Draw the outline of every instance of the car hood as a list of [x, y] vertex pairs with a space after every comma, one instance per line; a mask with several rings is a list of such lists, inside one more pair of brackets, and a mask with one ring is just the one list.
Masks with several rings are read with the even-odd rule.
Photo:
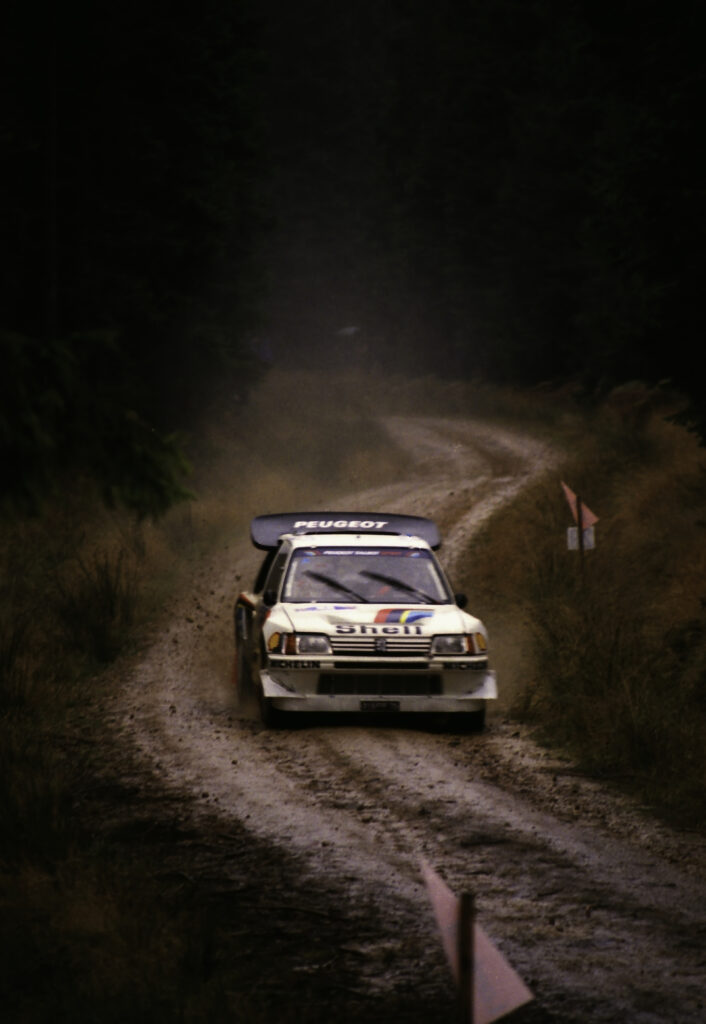
[[400, 605], [366, 604], [349, 605], [342, 604], [282, 604], [281, 608], [289, 620], [294, 631], [300, 633], [320, 633], [328, 635], [357, 633], [391, 635], [412, 633], [419, 636], [431, 636], [447, 633], [470, 632], [480, 627], [479, 621], [454, 605]]

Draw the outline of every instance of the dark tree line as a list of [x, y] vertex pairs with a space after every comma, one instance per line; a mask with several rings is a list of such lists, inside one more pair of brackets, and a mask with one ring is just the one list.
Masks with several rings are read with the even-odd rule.
[[704, 152], [699, 139], [704, 87], [696, 0], [596, 5], [585, 0], [365, 0], [342, 8], [323, 1], [206, 0], [197, 6], [72, 1], [43, 8], [15, 3], [5, 15], [1, 209], [6, 266], [2, 279], [0, 433], [5, 487], [12, 504], [30, 504], [59, 471], [95, 475], [108, 496], [144, 512], [162, 510], [180, 492], [180, 454], [170, 433], [191, 423], [217, 386], [237, 402], [258, 370], [250, 338], [259, 334], [277, 359], [331, 361], [515, 381], [580, 380], [591, 393], [629, 379], [672, 379], [705, 413], [698, 384], [701, 268], [704, 236]]
[[0, 315], [4, 367], [0, 411], [3, 484], [10, 507], [33, 507], [55, 480], [69, 472], [95, 477], [108, 499], [126, 503], [140, 514], [160, 512], [182, 492], [182, 457], [172, 432], [189, 426], [212, 394], [215, 379], [225, 392], [243, 391], [255, 368], [245, 340], [255, 321], [262, 282], [255, 254], [265, 210], [259, 194], [256, 27], [244, 6], [219, 0], [203, 0], [196, 13], [167, 4], [72, 2], [64, 5], [14, 4], [7, 15], [2, 130], [4, 175], [0, 203], [6, 259]]
[[282, 329], [285, 339], [301, 324], [301, 296], [319, 307], [325, 348], [342, 318], [360, 316], [389, 360], [457, 374], [479, 373], [525, 383], [573, 377], [592, 390], [633, 378], [671, 378], [694, 396], [704, 224], [704, 152], [698, 131], [705, 92], [695, 0], [678, 0], [671, 5], [623, 0], [603, 8], [585, 0], [484, 0], [359, 4], [333, 19], [324, 17], [326, 4], [306, 0], [285, 10], [271, 28], [279, 73], [292, 102], [273, 105], [278, 126], [275, 166], [283, 168], [280, 197], [289, 222], [281, 237], [297, 241], [288, 269], [296, 284]]

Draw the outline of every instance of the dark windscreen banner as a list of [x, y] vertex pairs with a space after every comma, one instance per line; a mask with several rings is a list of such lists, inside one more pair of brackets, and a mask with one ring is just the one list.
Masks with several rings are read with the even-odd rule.
[[277, 547], [281, 537], [287, 534], [297, 535], [331, 533], [392, 535], [417, 537], [423, 540], [434, 550], [441, 544], [438, 528], [434, 522], [423, 517], [381, 513], [338, 512], [304, 512], [265, 515], [254, 518], [251, 524], [251, 536], [254, 546], [264, 550]]

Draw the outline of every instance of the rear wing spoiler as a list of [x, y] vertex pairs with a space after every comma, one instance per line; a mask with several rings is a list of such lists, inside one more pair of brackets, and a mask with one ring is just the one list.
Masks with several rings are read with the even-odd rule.
[[433, 521], [423, 517], [380, 513], [338, 512], [305, 512], [264, 515], [254, 518], [251, 523], [251, 539], [255, 547], [267, 551], [277, 547], [283, 535], [301, 535], [313, 533], [343, 533], [411, 536], [423, 539], [434, 551], [440, 547], [441, 540], [438, 528]]

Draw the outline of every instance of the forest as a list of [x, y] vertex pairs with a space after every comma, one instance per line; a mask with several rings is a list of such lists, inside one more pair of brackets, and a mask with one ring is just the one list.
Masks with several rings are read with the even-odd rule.
[[[0, 1004], [8, 1021], [329, 1020], [349, 980], [333, 946], [348, 947], [369, 999], [379, 996], [369, 979], [395, 967], [398, 919], [374, 920], [372, 945], [357, 928], [368, 912], [357, 883], [315, 894], [290, 837], [256, 842], [257, 824], [211, 800], [212, 780], [192, 791], [137, 746], [158, 721], [166, 737], [204, 736], [203, 772], [216, 768], [233, 792], [249, 778], [248, 749], [296, 781], [303, 734], [281, 739], [240, 716], [231, 666], [233, 597], [251, 579], [247, 533], [252, 516], [279, 508], [335, 508], [344, 493], [412, 494], [427, 471], [448, 524], [482, 510], [494, 486], [524, 485], [458, 553], [458, 584], [489, 626], [503, 699], [487, 738], [448, 736], [447, 766], [495, 783], [497, 764], [513, 764], [510, 790], [534, 806], [533, 777], [547, 780], [554, 823], [583, 831], [589, 791], [631, 796], [641, 853], [603, 871], [560, 872], [556, 846], [538, 846], [534, 816], [518, 847], [458, 808], [456, 840], [439, 790], [416, 797], [409, 831], [388, 814], [388, 779], [369, 761], [363, 797], [351, 800], [351, 822], [372, 851], [378, 824], [400, 852], [408, 834], [448, 850], [482, 887], [486, 849], [501, 922], [551, 978], [537, 994], [557, 1022], [581, 987], [595, 989], [573, 1019], [588, 1020], [594, 996], [616, 1020], [604, 980], [625, 971], [624, 999], [647, 1016], [680, 1005], [693, 967], [693, 1020], [702, 1011], [700, 934], [684, 915], [698, 867], [674, 890], [669, 881], [703, 837], [706, 734], [705, 398], [699, 372], [706, 152], [699, 137], [705, 89], [700, 6], [693, 0], [592, 3], [584, 0], [397, 0], [202, 0], [196, 5], [100, 0], [39, 4], [7, 0], [2, 12], [0, 215], [5, 270], [0, 277], [0, 821]], [[548, 446], [560, 460], [530, 482], [521, 463], [493, 447], [491, 478], [456, 469], [454, 437], [477, 432], [474, 419]], [[377, 415], [451, 418], [448, 472], [394, 444]], [[582, 561], [564, 545], [571, 514], [559, 485], [564, 478], [599, 517], [596, 548]], [[409, 980], [418, 963], [405, 946], [403, 980], [411, 1020], [438, 1019]], [[314, 753], [316, 777], [298, 787], [318, 813], [337, 796]], [[600, 811], [600, 836], [631, 840], [628, 818]], [[515, 745], [520, 730], [543, 748], [533, 776]], [[562, 752], [560, 783], [546, 769], [545, 749]], [[350, 906], [349, 943], [341, 937], [341, 908]], [[416, 764], [426, 734], [408, 733]], [[643, 949], [669, 953], [655, 972]], [[651, 872], [663, 848], [669, 875]], [[667, 821], [681, 830], [661, 848]], [[653, 810], [659, 834], [641, 828]], [[343, 844], [346, 866], [359, 855]]]
[[698, 370], [705, 157], [698, 135], [705, 85], [695, 0], [594, 5], [582, 0], [363, 1], [342, 9], [321, 1], [204, 0], [196, 7], [75, 1], [45, 9], [14, 3], [5, 15], [4, 82], [1, 118], [4, 178], [0, 194], [6, 269], [0, 280], [2, 515], [13, 517], [37, 511], [46, 496], [77, 477], [91, 482], [109, 504], [125, 505], [140, 517], [157, 516], [188, 491], [184, 438], [213, 407], [244, 407], [249, 390], [269, 366], [349, 366], [379, 376], [393, 370], [524, 385], [570, 385], [588, 402], [635, 378], [651, 386], [667, 381], [684, 396], [685, 416], [703, 436], [706, 412]]

